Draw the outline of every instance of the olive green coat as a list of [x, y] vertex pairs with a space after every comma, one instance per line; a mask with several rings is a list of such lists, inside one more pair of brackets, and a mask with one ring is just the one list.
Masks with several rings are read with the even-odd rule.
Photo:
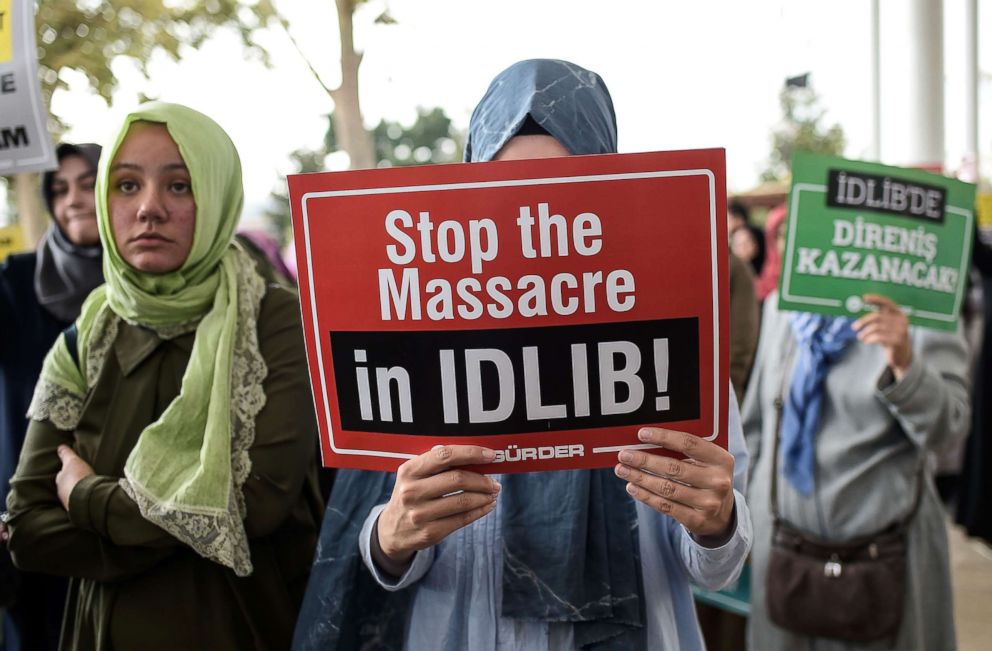
[[[296, 616], [306, 586], [322, 510], [315, 482], [316, 431], [297, 299], [291, 292], [271, 285], [261, 305], [258, 323], [259, 346], [269, 372], [263, 384], [267, 401], [256, 420], [256, 437], [249, 453], [253, 467], [243, 489], [247, 506], [246, 526], [254, 571], [248, 578], [237, 578], [232, 570], [206, 559], [142, 517], [118, 483], [126, 461], [142, 430], [162, 413], [178, 393], [194, 340], [193, 332], [168, 341], [143, 328], [122, 322], [114, 346], [85, 402], [80, 422], [75, 432], [63, 432], [47, 421], [31, 423], [8, 500], [11, 551], [16, 564], [23, 569], [72, 577], [63, 625], [61, 647], [66, 650], [289, 649]], [[70, 495], [68, 512], [59, 503], [54, 479], [61, 466], [55, 448], [68, 443], [96, 472], [78, 483]]]

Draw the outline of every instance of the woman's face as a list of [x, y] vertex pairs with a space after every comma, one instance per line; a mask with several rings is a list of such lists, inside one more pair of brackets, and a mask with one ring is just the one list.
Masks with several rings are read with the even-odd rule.
[[168, 273], [182, 267], [193, 245], [196, 211], [189, 172], [176, 144], [163, 124], [138, 122], [132, 124], [111, 165], [109, 178], [108, 201], [112, 231], [119, 255], [134, 269], [151, 273]]
[[758, 251], [756, 242], [753, 234], [748, 228], [740, 228], [734, 231], [731, 240], [731, 249], [734, 255], [747, 262], [751, 262], [757, 255]]
[[62, 158], [51, 183], [51, 202], [53, 215], [60, 229], [72, 243], [78, 246], [91, 246], [99, 243], [99, 234], [96, 217], [94, 188], [95, 182], [95, 172], [84, 158], [78, 155], [70, 155]]
[[495, 161], [504, 160], [536, 159], [569, 156], [570, 152], [556, 139], [549, 135], [517, 135], [507, 141], [494, 158]]

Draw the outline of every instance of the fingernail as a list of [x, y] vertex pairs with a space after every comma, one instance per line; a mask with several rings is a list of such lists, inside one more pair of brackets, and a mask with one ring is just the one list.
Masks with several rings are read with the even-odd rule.
[[639, 440], [644, 441], [648, 441], [650, 438], [650, 432], [646, 429], [640, 429], [638, 432], [638, 436]]
[[495, 451], [491, 449], [484, 449], [482, 454], [484, 459], [488, 461], [492, 461], [495, 457]]
[[637, 494], [638, 489], [632, 484], [627, 484], [626, 489], [627, 492], [632, 496], [636, 496]]
[[628, 462], [632, 462], [634, 457], [633, 453], [627, 450], [622, 450], [619, 454], [619, 460], [626, 463]]
[[501, 490], [501, 485], [498, 481], [492, 480], [494, 494], [498, 494]]
[[629, 475], [629, 467], [622, 465], [618, 465], [615, 469], [615, 473], [618, 477], [625, 478]]

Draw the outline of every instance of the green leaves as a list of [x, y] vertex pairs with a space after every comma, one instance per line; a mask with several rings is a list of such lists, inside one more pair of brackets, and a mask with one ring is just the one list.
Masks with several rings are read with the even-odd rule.
[[803, 151], [838, 156], [843, 154], [846, 142], [842, 127], [836, 123], [828, 127], [823, 126], [823, 121], [826, 111], [820, 107], [818, 95], [809, 87], [786, 87], [781, 91], [780, 102], [783, 113], [782, 120], [772, 133], [772, 148], [767, 169], [762, 174], [762, 181], [779, 181], [787, 179], [790, 172], [793, 156], [796, 151]]
[[[39, 0], [36, 16], [38, 54], [43, 93], [49, 102], [55, 90], [67, 86], [60, 76], [63, 69], [75, 70], [85, 75], [91, 88], [109, 103], [118, 82], [112, 70], [113, 62], [119, 57], [132, 59], [147, 78], [147, 63], [155, 51], [161, 50], [175, 60], [181, 59], [183, 46], [198, 47], [218, 28], [233, 29], [238, 33], [247, 55], [268, 64], [268, 56], [264, 49], [254, 42], [254, 32], [266, 26], [278, 14], [270, 0], [104, 0]], [[56, 130], [62, 130], [64, 123], [56, 116]]]
[[452, 128], [451, 121], [440, 107], [429, 109], [418, 107], [416, 120], [412, 126], [406, 127], [398, 123], [382, 120], [372, 132], [379, 165], [399, 166], [416, 164], [457, 162], [461, 160], [464, 136]]

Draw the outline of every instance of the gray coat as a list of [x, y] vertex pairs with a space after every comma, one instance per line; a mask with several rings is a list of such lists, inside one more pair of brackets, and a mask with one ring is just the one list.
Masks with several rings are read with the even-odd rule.
[[[812, 496], [804, 497], [780, 476], [778, 487], [780, 515], [792, 524], [828, 540], [841, 541], [877, 531], [901, 518], [912, 505], [920, 455], [942, 450], [966, 435], [970, 414], [966, 372], [966, 348], [962, 336], [910, 328], [914, 358], [902, 381], [895, 383], [881, 347], [853, 341], [831, 368], [826, 380], [820, 428], [816, 440], [816, 487]], [[795, 343], [787, 313], [777, 311], [777, 294], [765, 302], [762, 331], [750, 386], [743, 408], [743, 426], [752, 461], [750, 503], [754, 525], [752, 603], [748, 645], [755, 651], [890, 648], [884, 643], [860, 645], [796, 636], [772, 624], [766, 613], [764, 582], [771, 539], [770, 492], [772, 450], [775, 444], [776, 411], [773, 404], [793, 372]], [[955, 648], [952, 596], [944, 515], [929, 472], [925, 474], [922, 501], [909, 529], [907, 590], [902, 623], [894, 649], [935, 651]]]

